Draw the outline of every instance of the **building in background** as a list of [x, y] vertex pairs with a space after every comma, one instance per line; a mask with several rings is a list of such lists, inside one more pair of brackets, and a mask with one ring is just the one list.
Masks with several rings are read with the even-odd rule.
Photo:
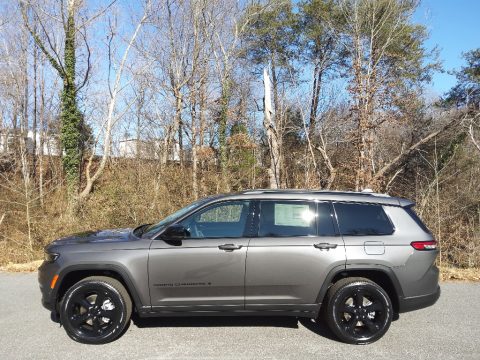
[[[128, 139], [119, 140], [118, 147], [118, 156], [121, 158], [129, 158], [133, 159], [135, 158], [151, 160], [160, 160], [161, 158], [163, 142], [161, 139], [143, 140], [132, 138]], [[180, 162], [180, 147], [178, 142], [175, 142], [168, 154], [167, 161], [174, 162]], [[184, 157], [187, 162], [191, 160], [191, 151], [188, 149], [184, 149]]]
[[60, 156], [61, 152], [60, 142], [58, 136], [44, 133], [43, 136], [43, 147], [41, 141], [41, 135], [39, 131], [35, 133], [31, 130], [28, 130], [26, 136], [24, 132], [16, 131], [9, 129], [0, 130], [0, 154], [6, 154], [21, 150], [23, 145], [28, 154], [34, 154], [34, 145], [36, 149], [35, 153], [38, 155], [53, 156]]

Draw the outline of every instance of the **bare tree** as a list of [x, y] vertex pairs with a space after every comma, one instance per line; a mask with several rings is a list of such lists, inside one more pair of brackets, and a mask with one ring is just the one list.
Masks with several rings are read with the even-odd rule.
[[275, 189], [280, 188], [280, 152], [278, 138], [278, 134], [272, 122], [271, 116], [272, 112], [270, 88], [270, 79], [266, 69], [264, 69], [263, 79], [264, 85], [264, 128], [267, 136], [270, 158], [270, 166], [268, 171], [270, 188]]
[[126, 84], [122, 83], [124, 72], [131, 48], [132, 48], [139, 33], [142, 27], [145, 23], [150, 14], [151, 6], [151, 1], [147, 0], [145, 4], [144, 11], [127, 43], [120, 61], [116, 70], [113, 85], [111, 88], [107, 114], [104, 123], [103, 146], [103, 154], [98, 167], [93, 173], [92, 168], [94, 152], [91, 154], [85, 170], [86, 179], [86, 183], [84, 187], [77, 197], [77, 201], [80, 203], [86, 199], [92, 191], [95, 182], [101, 177], [111, 153], [112, 132], [115, 124], [121, 117], [132, 106], [133, 102], [128, 105], [119, 115], [116, 111], [116, 108], [119, 95], [125, 89]]

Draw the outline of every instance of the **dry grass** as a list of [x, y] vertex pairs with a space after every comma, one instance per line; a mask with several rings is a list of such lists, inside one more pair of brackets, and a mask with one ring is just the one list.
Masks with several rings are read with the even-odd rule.
[[0, 267], [0, 271], [15, 272], [32, 272], [37, 271], [42, 262], [42, 260], [37, 260], [30, 262], [26, 263], [22, 263], [16, 264], [11, 262], [4, 266]]
[[480, 281], [480, 269], [477, 268], [463, 269], [447, 267], [441, 267], [441, 281]]
[[[18, 189], [0, 189], [0, 268], [14, 267], [18, 264], [28, 263], [43, 257], [43, 247], [55, 239], [88, 230], [134, 227], [144, 223], [154, 223], [193, 200], [192, 189], [190, 185], [191, 169], [187, 167], [182, 168], [176, 165], [162, 166], [156, 162], [142, 162], [116, 161], [111, 163], [97, 185], [92, 195], [75, 216], [70, 213], [65, 187], [59, 182], [54, 182], [45, 187], [45, 196], [43, 204], [32, 200], [28, 218], [21, 186], [22, 182], [19, 174], [9, 174], [9, 184], [18, 184]], [[417, 208], [423, 203], [427, 204], [421, 213], [422, 217], [432, 229], [440, 234], [441, 256], [437, 261], [446, 267], [442, 272], [442, 280], [470, 280], [479, 281], [480, 257], [480, 208], [478, 204], [478, 195], [465, 192], [440, 201], [442, 218], [438, 219], [438, 212], [435, 206], [436, 199], [427, 197], [424, 202], [422, 197], [409, 196], [411, 190], [407, 187], [398, 189], [391, 194], [419, 200]], [[222, 192], [216, 167], [202, 169], [199, 185], [199, 197]], [[460, 184], [451, 184], [455, 189], [480, 188], [480, 182], [471, 186], [464, 182]], [[303, 185], [302, 174], [295, 173], [299, 176], [291, 180], [291, 187]], [[338, 188], [349, 189], [349, 184], [344, 175], [339, 178]], [[262, 174], [257, 174], [256, 187], [265, 187]], [[233, 191], [241, 190], [242, 185], [229, 189]], [[468, 179], [475, 179], [480, 177], [473, 174]], [[452, 194], [449, 190], [442, 194]]]

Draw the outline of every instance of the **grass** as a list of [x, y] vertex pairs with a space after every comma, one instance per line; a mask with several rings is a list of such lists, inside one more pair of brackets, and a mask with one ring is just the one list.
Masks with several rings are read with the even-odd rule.
[[443, 267], [440, 269], [441, 275], [441, 280], [444, 281], [480, 281], [480, 269], [476, 268], [462, 269], [450, 267]]
[[11, 263], [11, 262], [5, 265], [0, 267], [0, 271], [13, 272], [35, 272], [41, 264], [43, 260], [36, 260], [31, 262], [25, 263]]

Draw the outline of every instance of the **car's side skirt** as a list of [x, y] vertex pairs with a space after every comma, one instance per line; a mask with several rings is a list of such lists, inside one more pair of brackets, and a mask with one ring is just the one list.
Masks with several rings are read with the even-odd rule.
[[313, 318], [317, 318], [318, 316], [320, 305], [316, 304], [312, 304], [311, 310], [297, 309], [292, 308], [288, 310], [284, 309], [273, 309], [260, 308], [253, 310], [247, 310], [239, 308], [235, 306], [231, 308], [226, 307], [222, 310], [209, 308], [210, 306], [197, 307], [194, 309], [187, 307], [146, 307], [142, 308], [138, 311], [139, 317], [166, 317], [199, 316], [289, 316]]

